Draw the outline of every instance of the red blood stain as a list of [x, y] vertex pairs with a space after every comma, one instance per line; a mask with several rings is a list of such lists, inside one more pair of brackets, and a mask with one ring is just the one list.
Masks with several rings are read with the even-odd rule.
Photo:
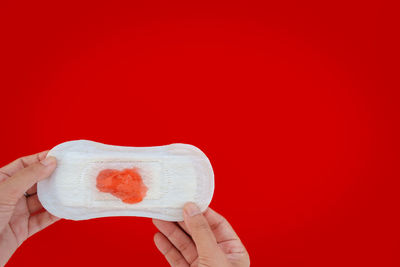
[[136, 168], [130, 169], [125, 169], [121, 171], [113, 169], [107, 169], [103, 170], [98, 174], [96, 186], [100, 192], [110, 193], [119, 198], [126, 203], [133, 204], [142, 201], [145, 196], [148, 189], [144, 184], [141, 177]]

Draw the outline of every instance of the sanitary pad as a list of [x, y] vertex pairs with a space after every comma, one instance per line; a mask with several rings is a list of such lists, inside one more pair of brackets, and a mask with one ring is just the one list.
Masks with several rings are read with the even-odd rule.
[[[182, 210], [184, 204], [189, 201], [197, 204], [203, 212], [212, 200], [214, 188], [214, 176], [212, 167], [209, 160], [203, 152], [194, 146], [186, 144], [175, 144], [151, 147], [128, 147], [108, 145], [86, 140], [63, 142], [49, 151], [48, 156], [53, 156], [57, 158], [57, 167], [53, 174], [47, 179], [40, 181], [37, 186], [39, 199], [44, 208], [52, 214], [58, 217], [75, 220], [82, 220], [100, 217], [117, 216], [135, 216], [156, 218], [171, 221], [183, 221]], [[133, 204], [123, 202], [120, 198], [110, 193], [100, 191], [97, 186], [99, 172], [106, 170], [123, 173], [131, 173], [127, 169], [136, 171], [141, 178], [145, 189], [145, 195], [141, 201]]]

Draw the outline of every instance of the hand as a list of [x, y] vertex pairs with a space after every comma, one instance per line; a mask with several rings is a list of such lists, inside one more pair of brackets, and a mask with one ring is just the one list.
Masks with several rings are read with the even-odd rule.
[[192, 203], [187, 203], [184, 208], [184, 222], [169, 222], [153, 219], [153, 222], [160, 232], [156, 233], [154, 237], [154, 241], [160, 252], [164, 255], [171, 266], [176, 267], [196, 266], [197, 267], [246, 267], [250, 266], [249, 256], [245, 248], [231, 226], [224, 217], [209, 208], [202, 214], [196, 205]]
[[56, 166], [56, 159], [53, 157], [46, 158], [48, 150], [40, 153], [20, 158], [4, 167], [0, 168], [0, 266], [4, 266], [8, 260], [18, 247], [29, 237], [53, 223], [59, 219], [46, 211], [44, 211], [36, 193], [36, 183], [48, 177], [54, 170]]

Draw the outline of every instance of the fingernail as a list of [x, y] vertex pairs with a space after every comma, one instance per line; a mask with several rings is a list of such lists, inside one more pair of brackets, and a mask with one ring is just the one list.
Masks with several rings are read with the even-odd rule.
[[52, 165], [56, 163], [56, 158], [54, 157], [50, 156], [44, 159], [45, 160], [40, 161], [44, 166], [48, 166]]
[[190, 202], [188, 203], [184, 206], [184, 211], [187, 216], [191, 217], [193, 216], [201, 213], [200, 209], [193, 203]]

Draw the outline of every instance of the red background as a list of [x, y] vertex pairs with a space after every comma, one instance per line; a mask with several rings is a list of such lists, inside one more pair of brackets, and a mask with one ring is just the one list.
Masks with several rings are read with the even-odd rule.
[[[389, 77], [396, 72], [397, 41], [394, 7], [381, 1], [266, 1], [262, 3], [227, 1], [140, 1], [146, 3], [83, 1], [2, 1], [0, 11], [1, 42], [0, 75], [2, 127], [0, 164], [4, 165], [20, 156], [41, 151], [68, 140], [87, 139], [114, 145], [150, 146], [181, 142], [196, 145], [208, 155], [214, 167], [216, 186], [212, 207], [224, 215], [235, 228], [249, 251], [253, 266], [399, 266], [399, 153], [398, 88]], [[155, 229], [147, 218], [127, 218], [104, 218], [78, 222], [62, 220], [27, 240], [9, 261], [9, 266], [168, 266], [156, 249], [152, 239]]]

